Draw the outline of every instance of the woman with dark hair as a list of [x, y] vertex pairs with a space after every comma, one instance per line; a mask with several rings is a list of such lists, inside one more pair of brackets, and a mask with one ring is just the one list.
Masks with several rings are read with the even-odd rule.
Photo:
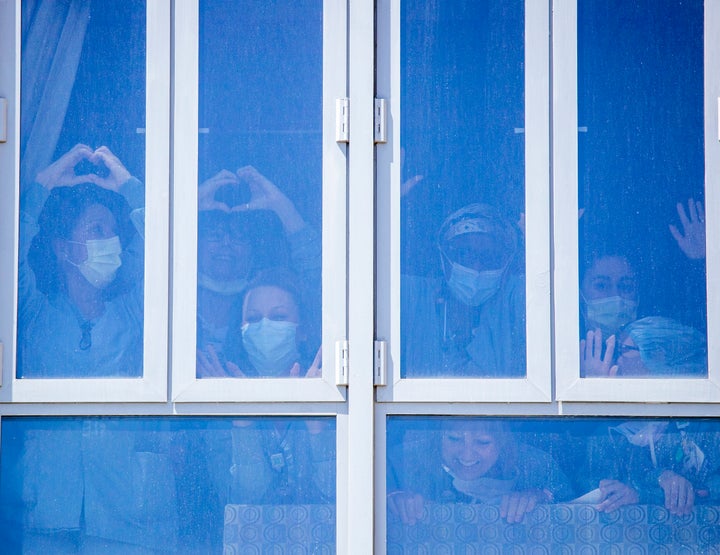
[[312, 334], [307, 323], [304, 297], [298, 286], [298, 279], [289, 269], [279, 267], [264, 269], [250, 282], [243, 297], [241, 318], [230, 325], [225, 361], [221, 361], [211, 347], [207, 356], [198, 351], [198, 367], [203, 376], [226, 377], [317, 377], [321, 376], [320, 352], [310, 338]]
[[142, 236], [144, 191], [141, 183], [135, 179], [109, 149], [101, 147], [94, 151], [85, 145], [77, 145], [37, 176], [36, 182], [23, 191], [21, 206], [21, 253], [19, 267], [18, 376], [26, 378], [91, 377], [134, 377], [142, 375], [143, 301], [143, 253]]

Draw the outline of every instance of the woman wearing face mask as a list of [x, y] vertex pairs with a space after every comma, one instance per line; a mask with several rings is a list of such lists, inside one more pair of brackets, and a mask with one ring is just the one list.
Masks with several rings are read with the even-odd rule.
[[612, 371], [617, 335], [622, 328], [636, 319], [639, 301], [638, 289], [636, 272], [626, 255], [606, 253], [595, 254], [592, 257], [581, 277], [580, 300], [582, 325], [580, 346], [581, 358], [581, 377], [605, 377]]
[[[242, 377], [317, 377], [321, 375], [320, 351], [308, 351], [309, 336], [305, 323], [302, 297], [297, 286], [297, 280], [289, 270], [281, 268], [269, 268], [259, 273], [250, 283], [243, 297], [241, 323], [231, 324], [232, 336], [228, 341], [227, 360], [223, 362], [211, 348], [208, 356], [198, 354], [198, 362], [204, 375], [219, 377], [229, 376]], [[309, 359], [314, 354], [315, 360]]]
[[422, 276], [403, 275], [401, 291], [404, 375], [414, 377], [470, 376], [495, 377], [522, 377], [526, 374], [525, 351], [525, 279], [518, 260], [519, 240], [517, 230], [493, 208], [483, 204], [471, 204], [449, 215], [438, 232], [437, 241], [443, 274], [443, 280]]
[[19, 268], [19, 341], [18, 377], [125, 377], [142, 375], [143, 299], [142, 273], [143, 261], [142, 231], [144, 191], [141, 183], [132, 177], [119, 160], [105, 146], [94, 150], [80, 143], [38, 175], [35, 183], [24, 190], [21, 202], [21, 252]]

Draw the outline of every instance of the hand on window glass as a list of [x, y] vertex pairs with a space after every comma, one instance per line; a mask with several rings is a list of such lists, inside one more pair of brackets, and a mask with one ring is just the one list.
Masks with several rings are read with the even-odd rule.
[[403, 524], [414, 525], [417, 521], [422, 519], [424, 512], [424, 500], [422, 496], [411, 492], [401, 491], [394, 491], [388, 494], [387, 499], [388, 510], [393, 514], [399, 517]]
[[[302, 377], [308, 378], [317, 378], [322, 377], [322, 347], [320, 347], [317, 352], [315, 357], [311, 365]], [[301, 368], [299, 363], [295, 363], [290, 371], [290, 377], [301, 377]]]
[[677, 210], [682, 226], [682, 232], [674, 225], [669, 225], [670, 232], [680, 248], [689, 259], [701, 259], [705, 258], [705, 244], [706, 240], [705, 219], [705, 215], [703, 203], [690, 198], [688, 201], [688, 209], [686, 214], [684, 206], [680, 203], [677, 204]]
[[613, 364], [613, 357], [615, 349], [616, 336], [612, 335], [607, 339], [605, 353], [603, 357], [602, 352], [602, 333], [600, 328], [588, 331], [586, 339], [580, 340], [580, 363], [581, 375], [585, 377], [613, 377], [617, 375], [618, 370], [618, 366]]
[[236, 174], [241, 184], [246, 182], [250, 190], [250, 199], [248, 203], [234, 207], [233, 211], [256, 210], [270, 210], [276, 213], [281, 221], [286, 232], [290, 234], [300, 230], [307, 225], [290, 199], [273, 183], [252, 166], [246, 166], [237, 170]]
[[665, 494], [665, 508], [672, 514], [680, 516], [690, 514], [693, 510], [695, 494], [693, 486], [687, 479], [672, 471], [666, 470], [661, 475], [658, 481]]
[[196, 366], [198, 375], [206, 377], [247, 377], [238, 366], [229, 360], [224, 365], [220, 360], [215, 350], [212, 345], [208, 345], [206, 353], [199, 348], [196, 352]]
[[511, 493], [503, 496], [500, 508], [500, 514], [509, 524], [521, 522], [526, 514], [532, 511], [538, 503], [544, 503], [550, 501], [549, 494], [542, 490], [533, 489]]
[[635, 489], [624, 483], [617, 480], [604, 479], [599, 482], [599, 488], [603, 498], [596, 508], [599, 512], [611, 512], [625, 505], [631, 504], [635, 504], [639, 502], [639, 494]]

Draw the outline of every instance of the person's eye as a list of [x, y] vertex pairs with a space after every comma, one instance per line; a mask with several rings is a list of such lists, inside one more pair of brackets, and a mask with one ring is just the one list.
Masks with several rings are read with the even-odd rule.
[[289, 315], [285, 312], [275, 312], [270, 315], [270, 319], [274, 321], [286, 321], [289, 319]]
[[627, 296], [635, 294], [636, 290], [636, 286], [634, 282], [621, 282], [619, 286], [619, 291]]
[[446, 435], [445, 438], [448, 441], [456, 443], [462, 441], [462, 437], [457, 435]]
[[262, 320], [262, 315], [258, 313], [250, 313], [245, 316], [244, 321], [248, 323], [256, 323]]

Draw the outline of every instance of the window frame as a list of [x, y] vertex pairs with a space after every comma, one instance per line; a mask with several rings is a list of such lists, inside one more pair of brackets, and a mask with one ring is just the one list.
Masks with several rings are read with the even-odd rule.
[[322, 378], [311, 379], [275, 378], [197, 378], [196, 363], [198, 161], [199, 1], [176, 4], [174, 16], [175, 41], [174, 71], [175, 81], [174, 97], [173, 192], [173, 220], [184, 224], [174, 228], [173, 244], [171, 400], [178, 402], [212, 401], [217, 402], [334, 402], [346, 399], [345, 387], [336, 383], [336, 375], [339, 358], [335, 345], [346, 338], [347, 297], [346, 238], [347, 190], [346, 163], [347, 145], [335, 143], [335, 99], [346, 96], [347, 63], [345, 50], [336, 47], [347, 40], [346, 26], [333, 23], [348, 20], [345, 4], [327, 1], [323, 3], [323, 148], [322, 265], [323, 269], [322, 307], [333, 307], [332, 311], [322, 310]]
[[720, 145], [718, 141], [718, 102], [720, 87], [720, 47], [711, 39], [720, 29], [720, 3], [714, 0], [705, 0], [704, 74], [705, 78], [705, 188], [707, 251], [706, 255], [708, 367], [708, 378], [580, 378], [579, 373], [579, 323], [578, 204], [578, 172], [577, 43], [577, 0], [555, 0], [553, 7], [553, 168], [554, 229], [563, 231], [554, 233], [554, 289], [556, 398], [561, 401], [628, 402], [648, 403], [679, 402], [711, 403], [720, 401], [720, 371], [718, 338], [720, 299], [720, 274], [717, 269], [720, 229], [718, 208], [720, 179]]
[[400, 373], [400, 208], [401, 160], [399, 135], [400, 125], [400, 3], [392, 0], [381, 0], [377, 3], [378, 19], [377, 96], [388, 99], [388, 144], [377, 146], [377, 174], [378, 190], [377, 219], [378, 225], [377, 258], [377, 338], [388, 341], [387, 386], [378, 388], [378, 402], [419, 402], [426, 401], [449, 402], [511, 401], [524, 402], [550, 402], [551, 386], [550, 272], [549, 205], [550, 115], [549, 38], [550, 34], [549, 1], [525, 1], [525, 119], [523, 132], [525, 137], [526, 285], [526, 345], [528, 365], [526, 378], [401, 378]]
[[21, 2], [5, 2], [1, 5], [9, 16], [4, 21], [12, 22], [12, 45], [2, 52], [8, 58], [3, 65], [15, 73], [9, 81], [12, 87], [8, 94], [11, 119], [8, 124], [9, 141], [2, 150], [11, 172], [12, 182], [3, 188], [3, 210], [13, 210], [4, 221], [3, 231], [4, 277], [13, 277], [4, 283], [12, 283], [14, 288], [3, 288], [3, 306], [12, 307], [2, 318], [2, 335], [6, 345], [3, 368], [3, 385], [0, 389], [0, 402], [93, 402], [164, 401], [167, 397], [167, 359], [168, 315], [167, 288], [169, 267], [167, 246], [169, 239], [169, 213], [168, 209], [170, 122], [170, 0], [146, 3], [146, 122], [145, 133], [146, 171], [144, 177], [146, 219], [154, 223], [145, 230], [143, 375], [139, 378], [31, 378], [17, 379], [16, 374], [17, 338], [18, 229], [19, 205], [20, 68], [21, 58]]

